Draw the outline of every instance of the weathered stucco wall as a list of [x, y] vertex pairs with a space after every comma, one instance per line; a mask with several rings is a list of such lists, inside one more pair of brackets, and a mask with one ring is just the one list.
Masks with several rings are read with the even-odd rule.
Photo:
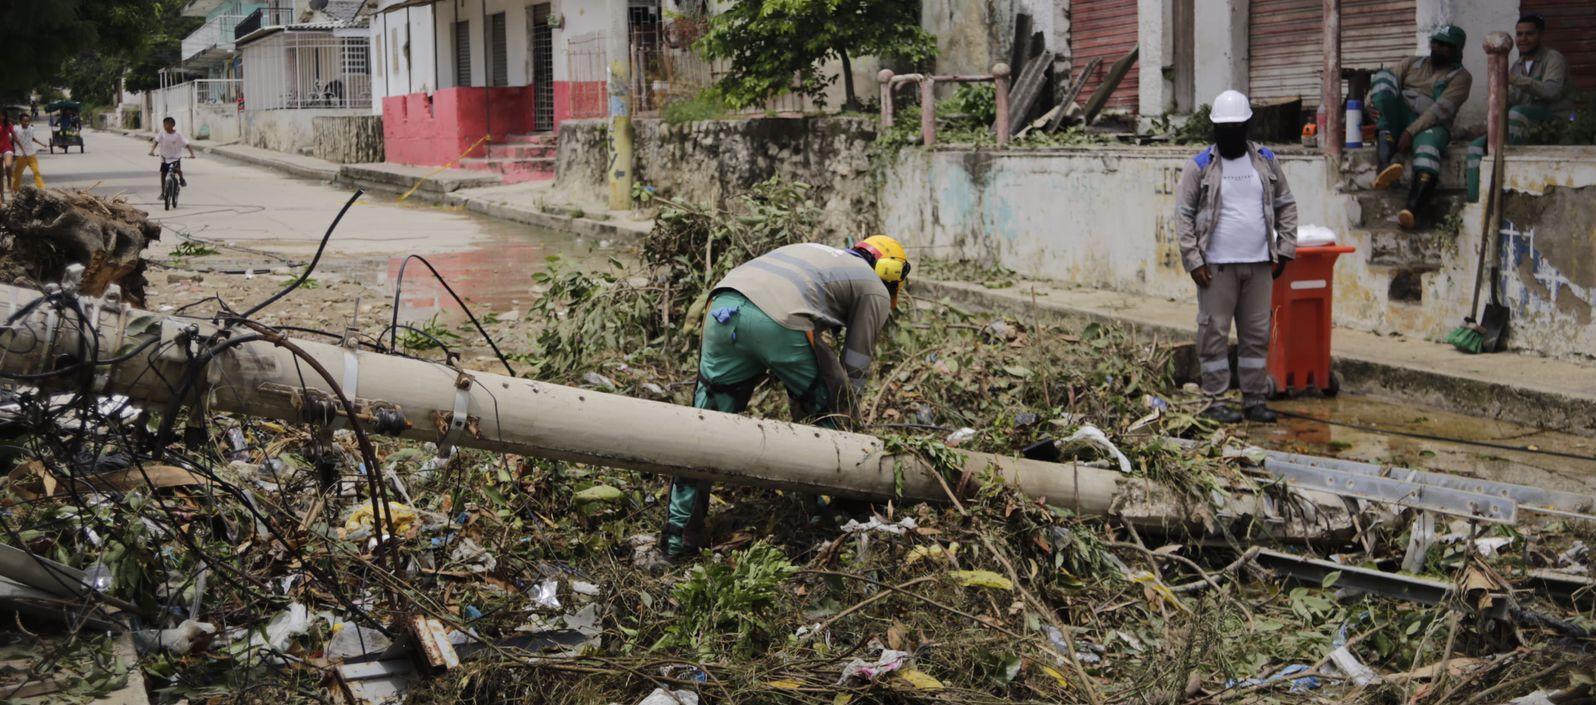
[[315, 118], [327, 117], [365, 116], [367, 111], [344, 109], [301, 109], [297, 110], [247, 110], [242, 113], [244, 143], [250, 146], [303, 155], [311, 155], [315, 145]]
[[[697, 122], [674, 125], [651, 119], [635, 121], [636, 181], [669, 196], [704, 203], [723, 204], [752, 185], [774, 176], [813, 185], [813, 200], [823, 211], [822, 224], [828, 234], [855, 236], [876, 230], [876, 189], [870, 170], [869, 154], [877, 126], [873, 119], [829, 117], [825, 118], [762, 118]], [[566, 198], [584, 206], [596, 206], [607, 199], [608, 132], [604, 120], [573, 120], [562, 124], [559, 135], [556, 189]]]
[[311, 156], [341, 164], [381, 162], [384, 158], [384, 138], [382, 117], [371, 115], [317, 117], [312, 120], [314, 139]]
[[[892, 160], [880, 194], [882, 231], [909, 239], [916, 249], [997, 262], [1024, 275], [1189, 302], [1193, 285], [1181, 267], [1173, 220], [1175, 187], [1181, 166], [1194, 149], [1082, 149], [1038, 151], [903, 150]], [[1596, 349], [1592, 307], [1596, 302], [1596, 156], [1596, 150], [1522, 148], [1508, 158], [1509, 185], [1503, 277], [1504, 296], [1513, 313], [1511, 346], [1556, 357], [1589, 358]], [[1342, 258], [1335, 273], [1337, 326], [1419, 338], [1441, 338], [1468, 314], [1484, 218], [1479, 204], [1463, 208], [1461, 233], [1405, 242], [1363, 213], [1363, 202], [1332, 187], [1329, 165], [1316, 155], [1280, 156], [1298, 202], [1301, 223], [1327, 225], [1359, 252]], [[1392, 263], [1391, 249], [1422, 247], [1424, 267]]]

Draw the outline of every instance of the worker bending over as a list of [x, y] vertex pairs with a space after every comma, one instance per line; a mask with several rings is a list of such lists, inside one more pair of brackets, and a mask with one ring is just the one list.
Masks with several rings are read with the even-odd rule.
[[[756, 386], [768, 373], [784, 384], [797, 415], [831, 425], [823, 416], [835, 412], [845, 383], [855, 392], [863, 387], [872, 361], [874, 345], [911, 271], [903, 246], [892, 238], [877, 234], [845, 250], [818, 244], [787, 245], [738, 266], [713, 288], [705, 317], [694, 402], [695, 407], [731, 413], [744, 411]], [[661, 545], [668, 558], [678, 558], [701, 548], [710, 494], [709, 482], [677, 478], [672, 483]], [[845, 329], [842, 360], [818, 340], [818, 332]]]
[[[1227, 89], [1215, 99], [1211, 113], [1216, 142], [1184, 164], [1177, 193], [1177, 234], [1183, 263], [1198, 288], [1197, 347], [1201, 365], [1201, 387], [1210, 404], [1202, 414], [1223, 423], [1276, 421], [1277, 415], [1265, 405], [1268, 392], [1267, 356], [1270, 342], [1272, 282], [1296, 255], [1297, 207], [1288, 182], [1273, 152], [1246, 139], [1252, 112], [1246, 95]], [[1238, 368], [1244, 408], [1239, 411], [1221, 400], [1230, 385], [1229, 338], [1233, 320], [1238, 341]]]
[[1414, 174], [1405, 207], [1398, 215], [1399, 224], [1406, 229], [1418, 227], [1418, 215], [1431, 199], [1439, 180], [1441, 162], [1450, 137], [1452, 124], [1459, 108], [1468, 100], [1473, 78], [1461, 63], [1467, 33], [1452, 24], [1435, 29], [1430, 38], [1431, 55], [1408, 57], [1391, 70], [1383, 69], [1374, 74], [1368, 99], [1377, 119], [1377, 148], [1379, 172], [1374, 183], [1375, 189], [1385, 189], [1396, 183], [1405, 171], [1399, 157], [1411, 151]]
[[[1531, 139], [1531, 130], [1534, 125], [1555, 120], [1568, 121], [1573, 114], [1574, 104], [1569, 95], [1568, 61], [1559, 51], [1542, 45], [1541, 41], [1547, 22], [1542, 15], [1532, 13], [1520, 17], [1515, 27], [1515, 43], [1520, 55], [1509, 70], [1507, 144], [1528, 144]], [[1477, 202], [1479, 198], [1481, 160], [1487, 153], [1487, 136], [1482, 135], [1469, 146], [1466, 165], [1466, 185], [1469, 202]]]

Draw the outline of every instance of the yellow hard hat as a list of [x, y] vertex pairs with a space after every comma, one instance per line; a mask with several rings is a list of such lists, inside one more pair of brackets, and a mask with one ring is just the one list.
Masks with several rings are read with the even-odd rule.
[[873, 235], [857, 243], [854, 247], [869, 253], [875, 260], [875, 271], [885, 284], [894, 284], [907, 280], [911, 268], [904, 248], [896, 239], [883, 235]]

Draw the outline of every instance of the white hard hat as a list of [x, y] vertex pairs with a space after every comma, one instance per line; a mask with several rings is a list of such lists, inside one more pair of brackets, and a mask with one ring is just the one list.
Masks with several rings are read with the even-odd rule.
[[1232, 90], [1226, 90], [1215, 97], [1210, 116], [1210, 122], [1217, 124], [1229, 124], [1245, 122], [1253, 116], [1248, 99], [1245, 95], [1238, 91]]

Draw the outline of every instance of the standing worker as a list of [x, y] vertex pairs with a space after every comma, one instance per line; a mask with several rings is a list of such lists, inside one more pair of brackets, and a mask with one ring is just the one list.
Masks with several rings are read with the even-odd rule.
[[1452, 123], [1459, 109], [1469, 98], [1473, 76], [1461, 65], [1466, 33], [1454, 24], [1435, 29], [1430, 38], [1431, 55], [1408, 57], [1392, 69], [1382, 69], [1374, 74], [1369, 95], [1370, 105], [1377, 118], [1377, 149], [1379, 169], [1373, 188], [1385, 189], [1396, 183], [1405, 171], [1399, 157], [1411, 151], [1414, 175], [1405, 207], [1398, 215], [1399, 224], [1405, 229], [1417, 228], [1419, 214], [1431, 199], [1439, 180], [1441, 161], [1450, 138]]
[[[1568, 94], [1568, 62], [1562, 53], [1541, 44], [1547, 20], [1541, 15], [1533, 13], [1520, 17], [1515, 27], [1515, 43], [1520, 55], [1509, 70], [1507, 144], [1529, 144], [1531, 128], [1536, 124], [1556, 120], [1566, 121], [1572, 116], [1574, 105]], [[1478, 202], [1480, 183], [1480, 165], [1487, 152], [1487, 136], [1482, 135], [1469, 146], [1465, 176], [1469, 202]]]
[[[1252, 112], [1246, 95], [1229, 89], [1216, 97], [1211, 112], [1215, 141], [1183, 166], [1177, 194], [1177, 234], [1184, 266], [1198, 287], [1197, 346], [1201, 364], [1201, 387], [1210, 404], [1202, 415], [1226, 424], [1243, 421], [1274, 422], [1278, 416], [1265, 405], [1268, 393], [1267, 358], [1271, 332], [1273, 278], [1278, 278], [1296, 254], [1297, 207], [1285, 175], [1272, 151], [1246, 139]], [[1238, 341], [1238, 367], [1244, 408], [1239, 411], [1221, 399], [1230, 386], [1229, 337], [1233, 319]]]
[[30, 115], [25, 113], [20, 116], [18, 124], [13, 128], [12, 136], [13, 148], [15, 153], [11, 183], [13, 193], [20, 190], [24, 167], [31, 169], [35, 187], [42, 190], [46, 187], [40, 171], [36, 147], [48, 147], [48, 144], [40, 141], [36, 138]]
[[[767, 372], [784, 384], [796, 413], [811, 420], [835, 412], [845, 383], [855, 392], [863, 388], [872, 361], [874, 345], [911, 270], [903, 246], [892, 238], [876, 234], [845, 250], [813, 243], [784, 246], [734, 268], [712, 291], [704, 324], [694, 404], [698, 408], [739, 414]], [[675, 560], [701, 548], [710, 495], [709, 482], [677, 478], [672, 482], [665, 526], [659, 541], [666, 556]], [[842, 360], [818, 340], [818, 331], [846, 329]]]

